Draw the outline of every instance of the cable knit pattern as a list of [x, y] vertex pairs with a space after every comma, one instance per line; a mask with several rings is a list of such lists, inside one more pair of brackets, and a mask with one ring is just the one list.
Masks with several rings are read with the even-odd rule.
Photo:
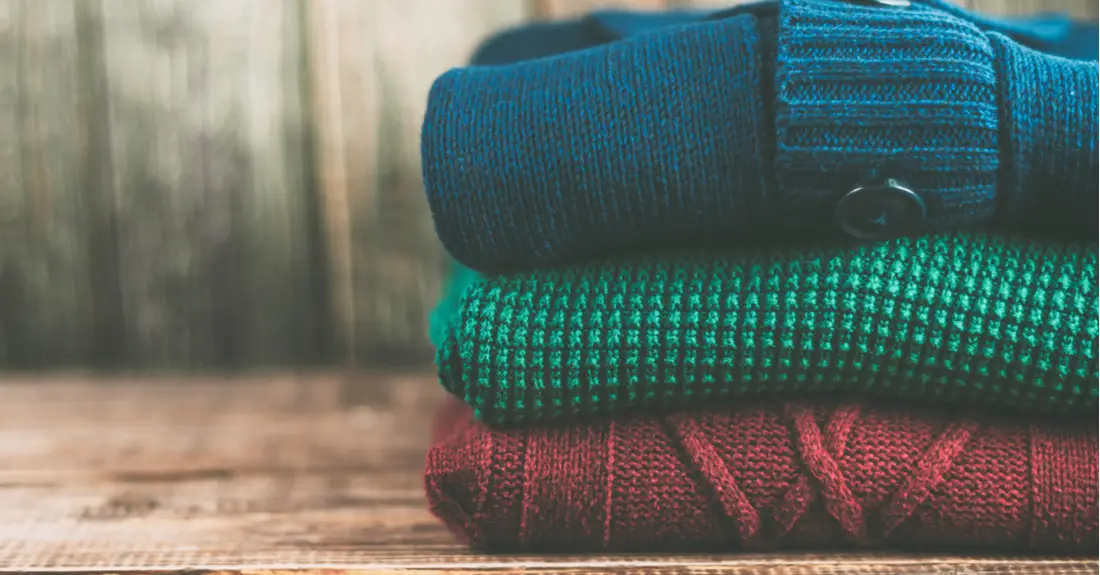
[[[455, 260], [480, 271], [497, 272], [561, 264], [671, 244], [701, 246], [802, 232], [830, 238], [841, 235], [831, 213], [839, 197], [866, 180], [884, 177], [899, 179], [919, 193], [927, 207], [925, 231], [999, 224], [1016, 229], [1032, 222], [1031, 206], [1046, 206], [1061, 233], [1093, 238], [1096, 210], [1095, 157], [1077, 153], [1095, 149], [1096, 83], [1095, 44], [1057, 41], [1022, 23], [1000, 22], [929, 0], [903, 9], [835, 0], [786, 0], [740, 7], [696, 18], [683, 14], [667, 18], [606, 14], [576, 23], [533, 28], [527, 45], [521, 37], [503, 35], [478, 56], [496, 65], [453, 69], [440, 76], [431, 89], [421, 137], [425, 187], [438, 236]], [[1072, 61], [1022, 47], [1017, 39], [1044, 49], [1085, 52], [1092, 61]], [[1047, 173], [1069, 189], [1052, 190]], [[1049, 30], [1077, 30], [1054, 21]]]
[[653, 255], [589, 265], [517, 273], [476, 280], [467, 288], [437, 355], [441, 385], [474, 407], [481, 418], [497, 425], [615, 413], [643, 407], [661, 409], [761, 395], [850, 394], [1009, 407], [1022, 410], [1096, 414], [1098, 394], [1098, 245], [1076, 245], [994, 235], [957, 232], [871, 245], [817, 249], [774, 247], [725, 252]]
[[928, 207], [927, 230], [946, 229], [991, 221], [996, 205], [996, 180], [999, 165], [997, 87], [992, 47], [982, 31], [964, 19], [945, 17], [942, 11], [917, 4], [902, 10], [830, 0], [782, 0], [780, 12], [776, 89], [778, 101], [776, 115], [777, 149], [775, 162], [787, 224], [794, 229], [832, 226], [829, 216], [838, 199], [856, 182], [893, 177], [917, 189]]
[[495, 431], [460, 414], [465, 407], [455, 402], [443, 408], [436, 442], [427, 455], [425, 481], [430, 507], [453, 531], [474, 547], [493, 550], [616, 551], [779, 549], [874, 547], [918, 550], [951, 549], [1096, 555], [1098, 546], [1097, 475], [1097, 436], [1094, 422], [1073, 426], [1016, 422], [935, 411], [905, 411], [864, 404], [751, 404], [733, 410], [701, 409], [665, 416], [639, 416], [557, 426]]

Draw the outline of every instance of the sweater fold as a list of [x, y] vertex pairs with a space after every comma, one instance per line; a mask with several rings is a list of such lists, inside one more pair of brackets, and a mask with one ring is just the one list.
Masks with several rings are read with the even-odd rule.
[[1100, 121], [1100, 73], [1096, 61], [1082, 62], [1049, 56], [1022, 46], [1001, 35], [990, 35], [1003, 80], [999, 87], [1001, 138], [1003, 148], [1001, 177], [1006, 198], [1001, 207], [1009, 219], [1037, 218], [1048, 226], [1074, 227], [1096, 231], [1098, 227], [1100, 166]]
[[914, 191], [926, 216], [904, 226], [905, 233], [994, 226], [1010, 229], [1042, 226], [1076, 238], [1092, 237], [1097, 225], [1096, 214], [1096, 48], [1082, 28], [1067, 20], [1010, 21], [981, 17], [937, 1], [917, 1], [905, 8], [836, 0], [780, 0], [711, 13], [655, 15], [603, 11], [572, 23], [540, 24], [492, 39], [477, 55], [478, 65], [447, 71], [432, 85], [422, 131], [423, 178], [440, 242], [457, 261], [483, 272], [501, 272], [568, 263], [673, 244], [699, 247], [800, 233], [836, 239], [846, 226], [832, 214], [840, 199], [855, 188], [888, 179]]
[[495, 430], [471, 419], [468, 409], [455, 400], [440, 411], [436, 439], [426, 458], [425, 485], [430, 508], [452, 531], [475, 548], [502, 551], [707, 551], [869, 548], [1095, 555], [1097, 551], [1097, 436], [1094, 422], [1066, 425], [1036, 420], [1029, 423], [953, 411], [886, 408], [863, 402], [753, 403], [729, 409], [712, 407], [662, 415], [610, 418], [564, 425]]
[[1096, 413], [1098, 395], [1100, 326], [1097, 290], [1097, 243], [1073, 244], [991, 234], [954, 232], [867, 245], [809, 248], [794, 246], [653, 254], [588, 264], [483, 277], [472, 274], [456, 305], [442, 321], [437, 361], [442, 386], [471, 405], [485, 422], [508, 425], [647, 409], [670, 410], [703, 403], [742, 401], [755, 396], [786, 397], [837, 394], [922, 401], [928, 403], [1003, 407], [1025, 412]]
[[763, 156], [757, 135], [774, 130], [764, 112], [760, 86], [771, 79], [762, 73], [756, 17], [744, 16], [672, 27], [658, 34], [644, 34], [594, 48], [503, 66], [486, 66], [453, 70], [438, 77], [431, 90], [422, 133], [424, 177], [438, 237], [459, 261], [477, 268], [522, 267], [527, 261], [553, 262], [590, 249], [597, 252], [666, 244], [705, 230], [719, 236], [751, 226], [761, 217], [771, 160]]

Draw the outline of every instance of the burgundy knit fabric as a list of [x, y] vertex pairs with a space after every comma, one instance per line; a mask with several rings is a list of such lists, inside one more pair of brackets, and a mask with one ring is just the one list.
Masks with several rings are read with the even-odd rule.
[[1062, 426], [1051, 423], [1028, 423], [856, 404], [772, 403], [517, 429], [490, 429], [472, 418], [468, 409], [452, 399], [441, 409], [435, 444], [427, 456], [426, 487], [431, 510], [472, 547], [495, 550], [669, 550], [880, 547], [924, 550], [939, 549], [1096, 554], [1098, 549], [1097, 434], [1094, 424]]

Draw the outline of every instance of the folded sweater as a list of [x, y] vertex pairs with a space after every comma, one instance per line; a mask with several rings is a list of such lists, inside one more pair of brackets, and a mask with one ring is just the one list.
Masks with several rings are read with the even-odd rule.
[[826, 236], [842, 229], [865, 238], [971, 226], [1032, 224], [1092, 238], [1097, 228], [1097, 86], [1096, 27], [993, 21], [934, 0], [920, 0], [905, 8], [837, 0], [784, 0], [746, 5], [703, 16], [686, 13], [650, 17], [615, 13], [577, 23], [531, 27], [526, 49], [523, 37], [500, 37], [480, 58], [498, 64], [454, 69], [438, 78], [430, 92], [422, 133], [423, 176], [438, 236], [452, 257], [481, 272], [522, 269], [683, 242], [696, 245], [789, 234], [793, 229]]
[[1094, 420], [1074, 426], [970, 416], [947, 412], [891, 409], [864, 404], [752, 404], [733, 409], [699, 409], [671, 415], [604, 419], [570, 425], [495, 430], [476, 422], [455, 402], [442, 409], [435, 444], [427, 455], [425, 482], [431, 511], [475, 548], [508, 551], [661, 551], [875, 547], [923, 551], [936, 550], [1052, 553], [1096, 556], [1098, 546], [1097, 475], [1097, 434]]
[[1032, 412], [1096, 414], [1098, 394], [1098, 244], [1072, 244], [984, 233], [950, 232], [878, 243], [830, 247], [746, 247], [736, 250], [651, 254], [588, 264], [483, 277], [472, 273], [455, 277], [459, 294], [445, 298], [437, 323], [439, 380], [446, 389], [472, 406], [479, 417], [493, 424], [513, 424], [653, 408], [665, 410], [693, 404], [739, 401], [750, 396], [798, 397], [808, 394], [851, 394], [933, 402], [1006, 407]]

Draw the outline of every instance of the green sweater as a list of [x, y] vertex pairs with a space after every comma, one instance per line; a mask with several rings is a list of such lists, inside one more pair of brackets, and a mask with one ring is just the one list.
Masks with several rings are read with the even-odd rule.
[[437, 362], [442, 386], [474, 407], [480, 418], [494, 424], [513, 424], [614, 413], [637, 408], [662, 408], [767, 395], [846, 394], [1016, 408], [1032, 412], [1093, 413], [1097, 410], [1098, 348], [1097, 243], [1067, 244], [980, 233], [953, 233], [900, 239], [878, 244], [825, 248], [744, 248], [737, 251], [644, 255], [593, 264], [482, 277], [460, 268], [436, 315]]

